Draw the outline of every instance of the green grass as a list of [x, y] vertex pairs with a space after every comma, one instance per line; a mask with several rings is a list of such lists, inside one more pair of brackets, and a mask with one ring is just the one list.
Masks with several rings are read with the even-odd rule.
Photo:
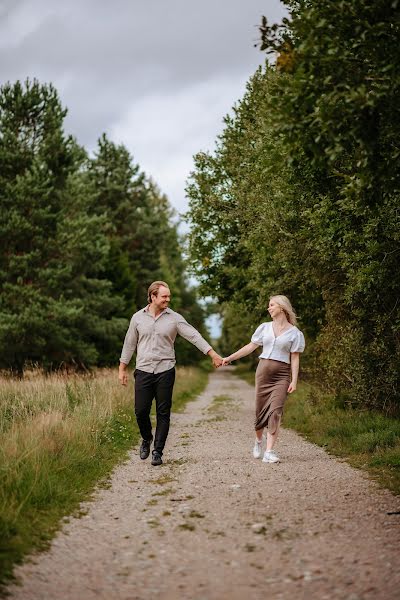
[[[297, 391], [288, 397], [285, 407], [283, 422], [284, 427], [292, 428], [308, 440], [324, 448], [331, 454], [343, 458], [353, 466], [364, 469], [381, 485], [400, 495], [400, 419], [387, 417], [379, 412], [351, 409], [343, 406], [332, 396], [321, 392], [315, 385], [300, 383]], [[254, 384], [254, 373], [242, 366], [234, 372], [248, 382]]]
[[233, 398], [228, 395], [218, 395], [213, 398], [212, 402], [209, 406], [207, 410], [211, 413], [218, 413], [224, 410], [224, 408], [228, 405], [233, 402]]
[[194, 531], [196, 526], [191, 523], [186, 522], [182, 524], [181, 524], [178, 526], [179, 528], [180, 529], [188, 531]]
[[[22, 381], [0, 378], [0, 591], [4, 592], [6, 583], [11, 579], [14, 565], [21, 562], [25, 555], [31, 551], [46, 548], [60, 525], [61, 517], [72, 514], [79, 515], [78, 508], [80, 502], [90, 497], [96, 484], [107, 486], [108, 477], [115, 465], [126, 459], [128, 451], [139, 441], [139, 434], [134, 417], [132, 383], [125, 389], [118, 382], [116, 370], [100, 370], [93, 376], [56, 376], [46, 377], [35, 371]], [[180, 410], [203, 390], [209, 375], [202, 369], [178, 367], [172, 410]]]
[[209, 370], [207, 367], [208, 363], [201, 368], [189, 367], [179, 367], [177, 370], [177, 376], [174, 388], [173, 402], [172, 409], [175, 412], [182, 412], [185, 408], [186, 404], [202, 393], [207, 383]]

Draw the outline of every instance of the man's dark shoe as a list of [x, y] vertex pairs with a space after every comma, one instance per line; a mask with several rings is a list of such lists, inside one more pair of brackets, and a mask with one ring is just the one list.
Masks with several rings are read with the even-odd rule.
[[140, 457], [142, 460], [147, 459], [150, 453], [150, 448], [152, 440], [148, 441], [144, 440], [143, 439], [140, 448]]
[[155, 450], [154, 449], [152, 453], [152, 457], [151, 464], [154, 466], [158, 466], [162, 464], [163, 463], [162, 458], [160, 453]]

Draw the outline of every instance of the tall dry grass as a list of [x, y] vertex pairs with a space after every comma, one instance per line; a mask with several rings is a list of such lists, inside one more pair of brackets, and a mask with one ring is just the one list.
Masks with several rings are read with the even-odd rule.
[[[31, 549], [45, 547], [58, 526], [60, 518], [77, 508], [80, 502], [90, 494], [96, 484], [109, 475], [113, 467], [127, 455], [127, 451], [139, 440], [139, 434], [134, 417], [132, 383], [125, 389], [119, 384], [116, 370], [102, 369], [91, 375], [70, 375], [54, 374], [46, 377], [38, 371], [30, 372], [21, 382], [4, 377], [0, 379], [0, 582], [11, 576], [13, 566]], [[179, 408], [203, 390], [207, 380], [207, 372], [194, 368], [178, 368], [174, 397], [174, 410]]]

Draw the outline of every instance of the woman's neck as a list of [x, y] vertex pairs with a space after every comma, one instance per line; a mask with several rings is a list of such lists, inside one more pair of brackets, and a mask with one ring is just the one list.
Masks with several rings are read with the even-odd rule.
[[289, 323], [285, 314], [286, 313], [280, 313], [277, 317], [273, 318], [274, 323], [279, 327], [283, 328], [285, 325], [289, 324]]

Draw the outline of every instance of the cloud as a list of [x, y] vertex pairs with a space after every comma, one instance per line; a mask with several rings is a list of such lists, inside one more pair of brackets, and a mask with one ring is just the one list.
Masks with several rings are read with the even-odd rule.
[[203, 0], [199, 2], [192, 0], [70, 0], [64, 3], [51, 0], [3, 0], [0, 10], [0, 82], [37, 77], [41, 82], [52, 82], [59, 91], [62, 102], [69, 110], [65, 125], [66, 130], [76, 136], [80, 143], [93, 150], [100, 135], [105, 131], [114, 139], [127, 145], [137, 161], [169, 196], [173, 205], [180, 211], [185, 210], [184, 183], [192, 165], [192, 155], [202, 149], [212, 148], [217, 133], [221, 131], [223, 117], [243, 93], [245, 81], [266, 57], [252, 46], [258, 38], [257, 26], [263, 13], [272, 21], [279, 21], [286, 10], [278, 0]]
[[243, 92], [245, 80], [243, 78], [241, 89], [237, 80], [233, 81], [228, 77], [207, 80], [184, 88], [176, 92], [172, 90], [164, 94], [161, 102], [158, 94], [154, 93], [132, 104], [110, 130], [110, 137], [128, 147], [136, 160], [146, 172], [152, 175], [156, 181], [162, 182], [162, 187], [180, 213], [186, 209], [186, 201], [184, 197], [185, 180], [193, 167], [193, 155], [201, 150], [210, 150], [214, 147], [215, 137], [223, 129], [223, 118], [232, 106], [232, 100]]

